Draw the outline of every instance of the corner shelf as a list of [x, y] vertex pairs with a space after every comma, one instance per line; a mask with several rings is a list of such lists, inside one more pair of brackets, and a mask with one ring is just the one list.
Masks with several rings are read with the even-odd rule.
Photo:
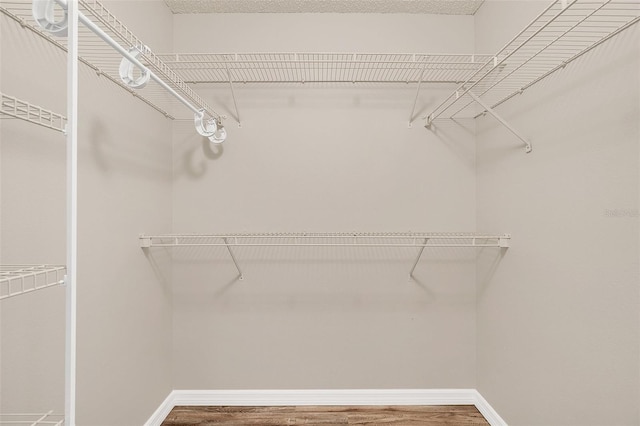
[[[426, 118], [428, 124], [439, 118], [476, 117], [495, 108], [534, 85], [565, 66], [636, 23], [640, 20], [640, 3], [636, 0], [555, 0], [549, 6], [487, 62], [463, 83], [444, 101], [435, 108]], [[474, 107], [475, 102], [481, 103], [483, 108], [479, 113]]]
[[66, 273], [66, 267], [59, 265], [22, 265], [0, 265], [0, 300], [20, 295], [55, 286], [64, 284], [64, 277]]

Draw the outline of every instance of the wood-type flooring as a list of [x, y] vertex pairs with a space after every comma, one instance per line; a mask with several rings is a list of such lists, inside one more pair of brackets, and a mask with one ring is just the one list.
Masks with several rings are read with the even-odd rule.
[[212, 406], [199, 407], [195, 406], [179, 406], [174, 408], [163, 422], [162, 426], [197, 426], [214, 425], [232, 426], [315, 425], [376, 425], [409, 426], [421, 425], [426, 426], [463, 426], [490, 425], [474, 405], [458, 405], [456, 406], [286, 406], [264, 407]]

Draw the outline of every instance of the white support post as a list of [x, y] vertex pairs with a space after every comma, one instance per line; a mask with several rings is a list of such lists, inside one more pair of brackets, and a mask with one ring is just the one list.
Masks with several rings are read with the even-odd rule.
[[68, 18], [67, 93], [67, 165], [67, 198], [66, 209], [67, 213], [66, 258], [67, 275], [65, 279], [66, 287], [65, 378], [65, 426], [75, 426], [76, 404], [76, 296], [77, 262], [77, 215], [78, 169], [77, 164], [78, 154], [78, 0], [69, 0], [67, 8]]
[[466, 92], [468, 94], [490, 114], [495, 118], [520, 140], [524, 143], [525, 147], [525, 151], [528, 153], [532, 151], [532, 147], [530, 142], [519, 134], [514, 128], [510, 126], [508, 122], [495, 112], [494, 110], [470, 90]]
[[425, 238], [422, 246], [419, 251], [419, 253], [413, 265], [409, 274], [409, 279], [413, 278], [413, 274], [417, 266], [425, 248], [427, 244], [429, 238]]

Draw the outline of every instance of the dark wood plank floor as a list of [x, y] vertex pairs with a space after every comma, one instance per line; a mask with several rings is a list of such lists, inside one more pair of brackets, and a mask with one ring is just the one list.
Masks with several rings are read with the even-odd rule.
[[474, 405], [462, 406], [303, 406], [263, 407], [189, 407], [179, 406], [174, 408], [162, 424], [163, 426], [202, 425], [246, 426], [251, 425], [350, 425], [437, 426], [441, 425], [452, 426], [461, 426], [490, 425]]

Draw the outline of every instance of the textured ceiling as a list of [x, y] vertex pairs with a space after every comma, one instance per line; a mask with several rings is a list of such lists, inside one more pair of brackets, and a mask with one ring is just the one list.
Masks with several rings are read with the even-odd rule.
[[164, 0], [173, 13], [404, 13], [427, 14], [473, 15], [485, 0]]

